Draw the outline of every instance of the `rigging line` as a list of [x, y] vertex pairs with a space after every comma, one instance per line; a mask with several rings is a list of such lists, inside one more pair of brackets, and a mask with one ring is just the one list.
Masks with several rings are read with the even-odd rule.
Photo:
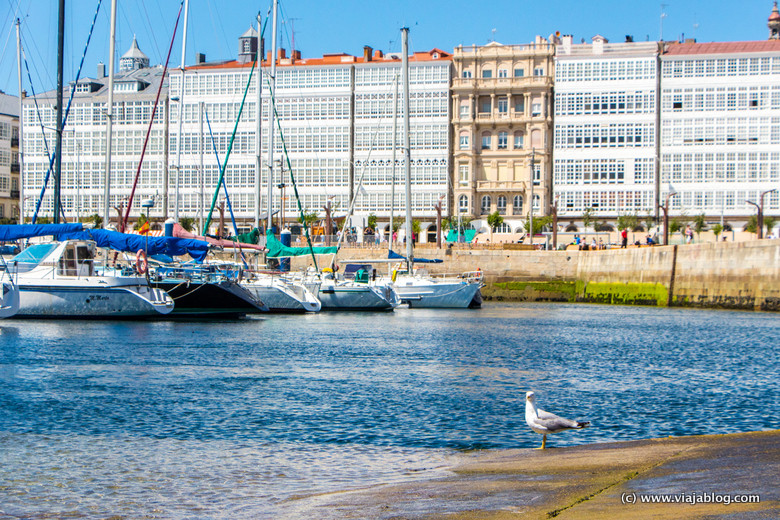
[[[92, 23], [82, 55], [79, 67], [74, 81], [74, 85], [78, 83], [84, 63], [85, 58], [91, 39], [102, 2], [102, 0], [98, 0], [97, 8], [93, 17]], [[40, 194], [32, 220], [32, 223], [35, 224], [46, 189], [54, 164], [56, 157], [56, 152], [51, 156], [48, 170], [45, 177]], [[65, 128], [76, 89], [74, 86], [71, 90], [67, 105], [63, 115], [63, 119], [59, 128], [60, 133]]]
[[[297, 186], [293, 172], [280, 122], [276, 108], [275, 95], [271, 90], [269, 81], [269, 95], [270, 107], [273, 111], [284, 155], [288, 168], [288, 172], [293, 185], [297, 205], [307, 241], [314, 264], [315, 270], [319, 273], [319, 269], [305, 216], [301, 203]], [[269, 203], [268, 211], [270, 216], [271, 207]]]
[[48, 145], [46, 134], [39, 106], [37, 97], [35, 93], [33, 83], [31, 78], [27, 60], [24, 51], [24, 46], [22, 46], [22, 56], [24, 65], [27, 72], [29, 85], [36, 111], [36, 115], [41, 127], [42, 139], [43, 137], [44, 151], [47, 158], [51, 159], [50, 151]]
[[[154, 31], [147, 9], [145, 0], [141, 0], [140, 4], [147, 22], [152, 41], [154, 44], [154, 48], [161, 59], [161, 55], [160, 48], [155, 35], [156, 31]], [[159, 9], [159, 3], [158, 6]]]
[[[245, 268], [250, 268], [246, 260], [238, 238], [238, 229], [230, 200], [228, 191], [224, 177], [222, 177], [222, 186], [224, 189], [225, 197], [233, 226], [236, 239], [234, 242], [240, 244], [238, 246], [241, 258]], [[205, 119], [208, 127], [213, 149], [218, 165], [220, 164], [220, 159], [218, 153], [216, 144], [210, 123], [207, 112], [204, 107]]]
[[223, 182], [225, 169], [232, 149], [235, 137], [243, 110], [248, 92], [251, 84], [251, 80], [258, 60], [254, 60], [251, 67], [247, 84], [244, 93], [231, 137], [228, 146], [224, 162], [224, 166], [220, 169], [220, 176], [207, 218], [204, 224], [203, 233], [201, 233], [205, 236], [209, 225], [210, 225], [214, 208], [218, 197], [220, 184]]
[[141, 153], [136, 174], [125, 214], [122, 222], [120, 231], [123, 232], [126, 228], [133, 200], [140, 175], [146, 150], [150, 136], [161, 92], [167, 73], [169, 61], [176, 35], [184, 3], [184, 0], [181, 1], [169, 47], [162, 75], [160, 77], [160, 81], [148, 126]]
[[[28, 33], [27, 25], [22, 26], [23, 33], [22, 36], [28, 42], [32, 42], [30, 47], [35, 53], [39, 62], [45, 64], [46, 62], [36, 44], [36, 37], [32, 33]], [[35, 61], [33, 61], [33, 68], [36, 72], [37, 79], [40, 84], [46, 84], [42, 79], [42, 75], [39, 70]], [[48, 84], [54, 83], [53, 77], [51, 75], [51, 67], [44, 67], [47, 76]]]

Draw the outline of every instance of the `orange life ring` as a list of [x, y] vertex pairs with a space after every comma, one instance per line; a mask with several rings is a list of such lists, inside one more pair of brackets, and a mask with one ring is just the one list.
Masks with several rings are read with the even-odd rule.
[[139, 249], [136, 255], [136, 269], [138, 273], [143, 274], [147, 272], [148, 267], [148, 263], [146, 254], [143, 249]]

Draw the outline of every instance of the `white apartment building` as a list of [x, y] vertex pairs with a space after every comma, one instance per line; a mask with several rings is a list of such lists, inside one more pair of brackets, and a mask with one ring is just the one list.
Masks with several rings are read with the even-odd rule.
[[[108, 79], [101, 63], [96, 78], [85, 78], [64, 88], [63, 102], [66, 107], [72, 89], [76, 89], [63, 133], [62, 150], [61, 207], [68, 222], [103, 213], [106, 163], [106, 150]], [[114, 82], [110, 198], [110, 206], [124, 211], [132, 189], [158, 89], [162, 80], [162, 66], [149, 68], [134, 38], [132, 47], [125, 55]], [[56, 89], [24, 99], [23, 111], [24, 159], [23, 169], [24, 199], [24, 215], [28, 220], [32, 218], [56, 145]], [[159, 220], [165, 217], [168, 97], [167, 88], [163, 86], [145, 154], [131, 212], [133, 220], [146, 211], [140, 203], [150, 198], [156, 199], [155, 207], [148, 213]], [[52, 170], [38, 216], [53, 220], [54, 174]], [[117, 226], [118, 211], [112, 210], [111, 225]]]
[[[690, 42], [667, 44], [661, 58], [661, 193], [663, 202], [671, 189], [678, 194], [670, 198], [670, 214], [690, 218], [703, 213], [709, 221], [718, 221], [722, 218], [741, 226], [757, 209], [746, 201], [758, 203], [762, 192], [780, 188], [780, 40], [771, 39], [765, 41], [700, 43]], [[764, 211], [777, 213], [780, 208], [780, 192], [767, 193], [764, 202]]]
[[[334, 217], [344, 216], [362, 175], [364, 188], [359, 189], [352, 226], [363, 228], [370, 213], [379, 217], [379, 227], [386, 230], [390, 213], [394, 147], [397, 151], [395, 166], [395, 220], [402, 220], [405, 207], [402, 138], [401, 61], [399, 55], [385, 55], [366, 46], [362, 56], [335, 54], [303, 59], [297, 50], [289, 57], [280, 49], [277, 58], [275, 106], [279, 121], [274, 139], [274, 166], [272, 212], [277, 214], [282, 203], [285, 222], [294, 222], [299, 214], [289, 170], [291, 166], [303, 210], [324, 217], [324, 208], [330, 201]], [[171, 119], [170, 124], [170, 164], [172, 173], [181, 163], [180, 210], [182, 216], [198, 216], [202, 190], [207, 212], [212, 202], [220, 170], [216, 156], [223, 163], [249, 78], [257, 34], [251, 29], [239, 38], [239, 60], [216, 63], [199, 63], [186, 69], [183, 96], [180, 70], [170, 72]], [[421, 221], [423, 241], [427, 230], [435, 229], [436, 204], [442, 199], [445, 215], [448, 209], [449, 149], [449, 94], [451, 55], [436, 49], [410, 55], [412, 196], [413, 218]], [[254, 72], [224, 176], [234, 213], [244, 229], [254, 224], [255, 191], [257, 107], [257, 76]], [[266, 216], [268, 176], [267, 171], [270, 55], [263, 61], [260, 215]], [[394, 119], [393, 113], [396, 79], [398, 95], [397, 142], [392, 141]], [[179, 157], [178, 100], [183, 98], [182, 147]], [[217, 149], [215, 156], [207, 124], [201, 118], [210, 122]], [[203, 187], [200, 179], [201, 157], [204, 176]], [[216, 201], [225, 198], [221, 191]]]
[[636, 215], [641, 218], [655, 213], [657, 204], [656, 164], [657, 158], [658, 46], [657, 42], [637, 42], [609, 43], [606, 38], [596, 35], [590, 44], [572, 44], [572, 36], [563, 36], [556, 50], [554, 88], [555, 94], [553, 170], [554, 195], [560, 220], [573, 221], [580, 219], [589, 207], [594, 217], [600, 219], [614, 219], [621, 215]]
[[14, 224], [19, 215], [19, 154], [18, 150], [19, 142], [19, 98], [0, 92], [0, 222], [10, 223], [12, 219]]

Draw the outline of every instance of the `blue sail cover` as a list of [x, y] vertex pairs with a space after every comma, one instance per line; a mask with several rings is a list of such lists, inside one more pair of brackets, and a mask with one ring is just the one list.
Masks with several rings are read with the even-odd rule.
[[10, 225], [0, 225], [0, 241], [12, 241], [22, 239], [45, 236], [52, 236], [64, 233], [79, 232], [83, 230], [83, 225], [80, 223], [73, 223], [69, 224], [32, 224]]
[[[443, 259], [428, 259], [414, 257], [414, 263], [443, 263]], [[405, 257], [389, 249], [388, 258], [390, 259], [407, 260]]]
[[57, 235], [58, 240], [72, 239], [77, 240], [92, 240], [100, 247], [119, 251], [135, 253], [139, 250], [145, 250], [148, 255], [156, 255], [181, 256], [187, 254], [200, 263], [204, 260], [209, 249], [209, 244], [205, 241], [172, 237], [149, 237], [147, 246], [147, 236], [127, 234], [114, 231], [99, 229], [92, 229], [77, 232], [61, 233]]

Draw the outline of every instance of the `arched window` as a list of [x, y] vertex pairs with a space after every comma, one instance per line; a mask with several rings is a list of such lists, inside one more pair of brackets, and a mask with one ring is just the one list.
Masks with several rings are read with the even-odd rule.
[[461, 195], [459, 198], [459, 211], [464, 212], [468, 212], [469, 207], [468, 196], [466, 195]]
[[523, 211], [523, 196], [521, 195], [515, 195], [513, 199], [513, 214], [516, 215], [522, 215]]
[[491, 133], [489, 132], [483, 132], [481, 138], [482, 136], [482, 140], [481, 147], [483, 150], [487, 149], [491, 149]]
[[481, 202], [481, 214], [489, 214], [490, 212], [491, 201], [491, 197], [487, 195], [486, 195], [482, 197]]
[[469, 133], [466, 131], [464, 131], [459, 134], [459, 149], [468, 149], [469, 147]]
[[540, 197], [537, 193], [536, 195], [535, 193], [533, 201], [533, 205], [534, 211], [538, 210], [540, 207]]
[[505, 222], [503, 222], [495, 228], [494, 233], [512, 233], [511, 226]]
[[497, 207], [498, 213], [502, 215], [506, 213], [506, 197], [502, 195], [497, 198]]
[[523, 149], [524, 147], [524, 133], [519, 131], [514, 133], [514, 141], [513, 145], [514, 149]]

